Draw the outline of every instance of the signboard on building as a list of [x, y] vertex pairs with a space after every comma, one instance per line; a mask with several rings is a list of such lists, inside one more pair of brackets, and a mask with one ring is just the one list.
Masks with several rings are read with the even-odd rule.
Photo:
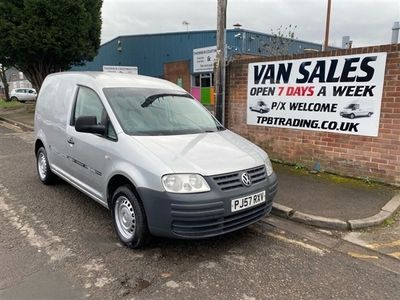
[[135, 74], [136, 76], [138, 73], [138, 68], [134, 66], [111, 66], [103, 65], [103, 70], [104, 72], [121, 73]]
[[255, 63], [249, 64], [248, 71], [247, 124], [253, 125], [330, 132], [368, 136], [378, 136], [380, 114], [386, 59], [386, 53], [375, 53], [353, 55]]
[[213, 72], [214, 64], [216, 57], [216, 52], [217, 50], [216, 46], [210, 46], [212, 47], [198, 48], [193, 50], [193, 71], [194, 73], [203, 72]]

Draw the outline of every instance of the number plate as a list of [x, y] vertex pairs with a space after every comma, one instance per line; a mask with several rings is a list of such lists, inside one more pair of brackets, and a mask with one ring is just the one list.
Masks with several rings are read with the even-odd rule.
[[232, 200], [231, 201], [231, 212], [234, 212], [249, 208], [259, 204], [265, 202], [265, 191], [262, 191], [262, 192], [244, 197]]

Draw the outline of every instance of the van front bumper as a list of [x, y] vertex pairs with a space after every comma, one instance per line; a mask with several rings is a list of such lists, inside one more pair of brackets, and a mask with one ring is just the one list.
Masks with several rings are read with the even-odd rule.
[[[142, 200], [144, 206], [150, 232], [154, 235], [167, 237], [187, 239], [194, 239], [205, 238], [219, 235], [234, 231], [247, 226], [261, 219], [271, 212], [273, 199], [277, 191], [277, 178], [275, 173], [273, 173], [262, 181], [254, 184], [249, 187], [242, 187], [229, 191], [224, 191], [213, 181], [211, 177], [204, 177], [212, 190], [208, 192], [192, 194], [179, 194], [157, 191], [145, 188], [138, 188], [138, 193]], [[255, 194], [265, 190], [266, 201], [258, 205], [236, 212], [231, 212], [231, 200]]]

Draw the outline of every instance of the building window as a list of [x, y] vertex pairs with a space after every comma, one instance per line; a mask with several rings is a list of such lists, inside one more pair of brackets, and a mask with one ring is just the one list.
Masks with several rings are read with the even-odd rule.
[[199, 87], [200, 87], [200, 75], [193, 75], [192, 79], [193, 78], [192, 86]]

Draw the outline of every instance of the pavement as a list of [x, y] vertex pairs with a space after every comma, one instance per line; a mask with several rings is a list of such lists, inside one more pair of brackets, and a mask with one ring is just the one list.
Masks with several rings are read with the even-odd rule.
[[16, 108], [8, 109], [0, 109], [0, 119], [9, 123], [14, 124], [24, 129], [29, 130], [33, 130], [34, 122], [34, 108], [33, 104], [25, 104], [23, 105], [25, 106]]
[[[400, 187], [396, 187], [337, 176], [332, 174], [320, 173], [312, 174], [306, 170], [281, 164], [274, 164], [274, 169], [278, 176], [279, 186], [272, 213], [278, 216], [290, 219], [294, 221], [323, 228], [338, 230], [352, 230], [365, 228], [382, 224], [393, 216], [400, 207]], [[0, 120], [16, 125], [25, 130], [33, 130], [34, 120], [34, 111], [32, 104], [15, 110], [0, 110]]]

